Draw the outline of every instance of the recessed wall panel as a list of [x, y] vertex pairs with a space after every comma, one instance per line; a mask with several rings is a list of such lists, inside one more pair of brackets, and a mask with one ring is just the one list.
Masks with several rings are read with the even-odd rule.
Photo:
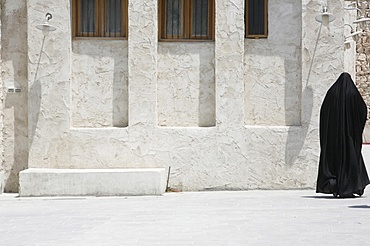
[[158, 49], [158, 77], [157, 81], [158, 111], [158, 126], [172, 126], [187, 127], [194, 126], [207, 127], [215, 125], [215, 81], [214, 58], [214, 42], [191, 42], [185, 43], [175, 42], [171, 43], [167, 42], [160, 42]]
[[73, 43], [72, 66], [72, 84], [71, 88], [72, 100], [72, 127], [91, 127], [95, 128], [106, 127], [124, 127], [128, 125], [128, 93], [127, 84], [128, 78], [127, 51], [127, 41], [119, 40], [75, 40]]

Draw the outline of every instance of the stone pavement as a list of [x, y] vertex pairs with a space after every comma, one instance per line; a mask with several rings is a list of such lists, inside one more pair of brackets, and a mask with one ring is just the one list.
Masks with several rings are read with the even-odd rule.
[[334, 199], [331, 195], [317, 194], [312, 190], [266, 191], [256, 190], [252, 191], [228, 191], [167, 193], [162, 196], [121, 197], [54, 197], [20, 198], [13, 194], [0, 195], [0, 246], [43, 245], [100, 245], [244, 245], [370, 245], [370, 194], [360, 198], [344, 199]]

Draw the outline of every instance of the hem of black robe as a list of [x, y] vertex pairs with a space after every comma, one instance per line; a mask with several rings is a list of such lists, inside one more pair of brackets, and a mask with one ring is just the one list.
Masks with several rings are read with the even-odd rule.
[[368, 182], [368, 183], [364, 185], [364, 187], [357, 190], [355, 190], [351, 192], [339, 193], [335, 191], [331, 190], [327, 190], [331, 188], [327, 187], [326, 188], [328, 189], [322, 189], [316, 188], [316, 193], [328, 194], [332, 194], [334, 197], [349, 198], [355, 197], [354, 195], [362, 196], [364, 193], [364, 189], [365, 191], [366, 186], [370, 184], [370, 182]]

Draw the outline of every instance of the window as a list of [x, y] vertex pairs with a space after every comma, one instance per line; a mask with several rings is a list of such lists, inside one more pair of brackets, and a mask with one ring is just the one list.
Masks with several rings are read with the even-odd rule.
[[246, 32], [245, 34], [246, 38], [267, 38], [268, 32], [267, 27], [268, 29], [268, 23], [267, 19], [268, 15], [268, 1], [266, 0], [246, 0], [245, 5], [245, 28]]
[[159, 16], [160, 40], [168, 41], [185, 40], [214, 40], [214, 0], [159, 0]]
[[73, 37], [93, 37], [116, 38], [123, 38], [127, 37], [127, 21], [128, 11], [127, 0], [72, 0], [72, 3]]

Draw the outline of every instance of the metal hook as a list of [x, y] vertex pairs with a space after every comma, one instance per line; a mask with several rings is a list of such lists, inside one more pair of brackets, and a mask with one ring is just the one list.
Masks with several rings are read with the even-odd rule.
[[50, 13], [46, 13], [45, 17], [47, 22], [48, 21], [51, 19], [52, 19], [52, 14]]

